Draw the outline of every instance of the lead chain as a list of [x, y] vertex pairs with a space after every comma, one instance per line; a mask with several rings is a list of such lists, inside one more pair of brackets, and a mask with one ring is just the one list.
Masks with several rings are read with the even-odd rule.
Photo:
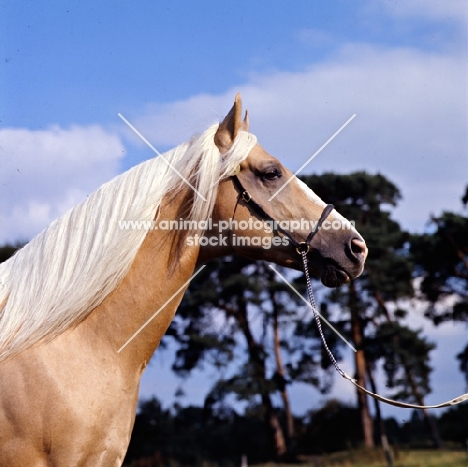
[[322, 329], [320, 317], [317, 308], [311, 284], [307, 262], [307, 254], [305, 250], [300, 250], [302, 258], [304, 271], [306, 278], [307, 290], [309, 299], [316, 323], [320, 336], [321, 340], [328, 355], [331, 361], [335, 368], [341, 376], [346, 377], [344, 372], [339, 366], [333, 354], [329, 348], [327, 343]]

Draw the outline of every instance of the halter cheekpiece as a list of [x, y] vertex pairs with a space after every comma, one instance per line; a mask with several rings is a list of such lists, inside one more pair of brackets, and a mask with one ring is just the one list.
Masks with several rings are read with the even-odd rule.
[[239, 193], [238, 203], [241, 200], [250, 205], [263, 219], [274, 223], [275, 229], [287, 237], [295, 248], [297, 253], [301, 256], [304, 251], [306, 255], [310, 250], [312, 239], [319, 231], [323, 223], [335, 207], [331, 204], [326, 205], [314, 229], [309, 233], [307, 238], [305, 241], [299, 242], [291, 235], [291, 233], [281, 227], [278, 221], [271, 217], [258, 202], [256, 202], [242, 184], [237, 175], [232, 175], [231, 177]]

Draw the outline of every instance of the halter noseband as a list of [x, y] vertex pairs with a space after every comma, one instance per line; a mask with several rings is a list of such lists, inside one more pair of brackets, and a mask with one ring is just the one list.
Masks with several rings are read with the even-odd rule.
[[291, 233], [280, 227], [279, 223], [267, 213], [259, 203], [255, 201], [241, 183], [237, 175], [232, 175], [231, 177], [235, 186], [239, 192], [239, 196], [236, 204], [236, 208], [240, 200], [241, 200], [250, 205], [263, 219], [274, 223], [275, 229], [287, 237], [296, 249], [297, 253], [301, 255], [303, 251], [306, 255], [310, 249], [312, 239], [320, 229], [322, 224], [334, 208], [333, 204], [329, 204], [325, 206], [319, 219], [314, 229], [309, 234], [306, 240], [302, 242], [299, 242], [292, 237]]

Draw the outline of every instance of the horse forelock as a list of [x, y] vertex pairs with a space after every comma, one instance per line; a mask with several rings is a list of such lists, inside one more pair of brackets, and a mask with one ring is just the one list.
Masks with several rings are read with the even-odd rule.
[[121, 221], [152, 221], [162, 200], [170, 191], [187, 190], [188, 180], [201, 196], [194, 196], [188, 219], [197, 221], [207, 219], [211, 214], [216, 199], [218, 183], [230, 175], [238, 164], [245, 159], [256, 143], [255, 135], [241, 131], [236, 138], [231, 149], [221, 156], [214, 142], [214, 136], [218, 127], [217, 123], [199, 136], [154, 159], [142, 163], [110, 181], [54, 222], [11, 258], [0, 265], [0, 361], [44, 339], [52, 339], [83, 319], [115, 289], [128, 271], [147, 233], [146, 229], [121, 229]]

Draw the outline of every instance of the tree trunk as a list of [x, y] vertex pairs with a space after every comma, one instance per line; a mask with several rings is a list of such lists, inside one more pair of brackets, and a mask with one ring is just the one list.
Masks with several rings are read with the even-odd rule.
[[271, 293], [271, 298], [273, 306], [273, 318], [274, 340], [274, 351], [278, 377], [281, 381], [280, 393], [282, 398], [286, 421], [286, 435], [289, 448], [295, 435], [294, 430], [294, 421], [289, 400], [288, 393], [286, 389], [286, 377], [282, 361], [280, 346], [278, 306], [275, 294]]
[[[436, 423], [429, 413], [427, 409], [421, 409], [424, 419], [426, 426], [430, 433], [434, 448], [441, 449], [443, 446]], [[419, 390], [414, 380], [413, 376], [409, 367], [406, 361], [403, 361], [404, 370], [409, 382], [412, 389], [413, 394], [416, 399], [418, 405], [426, 405], [424, 397]]]
[[[349, 286], [349, 306], [351, 313], [351, 318], [352, 338], [356, 351], [354, 356], [355, 360], [356, 379], [358, 384], [363, 387], [366, 387], [366, 360], [363, 345], [363, 331], [359, 314], [356, 289], [352, 281]], [[357, 388], [357, 396], [362, 426], [365, 448], [374, 448], [373, 431], [373, 423], [370, 414], [366, 394]]]
[[286, 452], [286, 443], [284, 434], [270, 396], [266, 383], [266, 371], [265, 366], [264, 351], [261, 345], [256, 342], [251, 332], [247, 316], [247, 308], [245, 302], [241, 302], [238, 311], [235, 316], [247, 342], [250, 361], [252, 365], [255, 379], [257, 380], [261, 389], [261, 397], [262, 403], [265, 413], [265, 421], [267, 425], [268, 431], [271, 437], [271, 442], [276, 458], [282, 458]]
[[[375, 409], [376, 425], [381, 442], [382, 448], [385, 454], [388, 466], [393, 467], [394, 463], [394, 457], [392, 449], [389, 444], [386, 432], [384, 423], [382, 419], [380, 408], [380, 401], [377, 399], [373, 399]], [[371, 388], [372, 392], [376, 395], [378, 393], [374, 377], [373, 376], [373, 372], [370, 366], [371, 365], [367, 365], [367, 373]]]
[[[424, 395], [420, 391], [415, 381], [410, 367], [404, 354], [400, 354], [400, 358], [407, 378], [414, 396], [418, 405], [425, 405]], [[427, 409], [422, 409], [422, 411], [425, 423], [430, 433], [434, 448], [441, 449], [443, 445], [437, 426]], [[375, 291], [374, 295], [379, 305], [383, 311], [387, 321], [389, 323], [393, 322], [392, 318], [382, 297], [379, 291]]]

